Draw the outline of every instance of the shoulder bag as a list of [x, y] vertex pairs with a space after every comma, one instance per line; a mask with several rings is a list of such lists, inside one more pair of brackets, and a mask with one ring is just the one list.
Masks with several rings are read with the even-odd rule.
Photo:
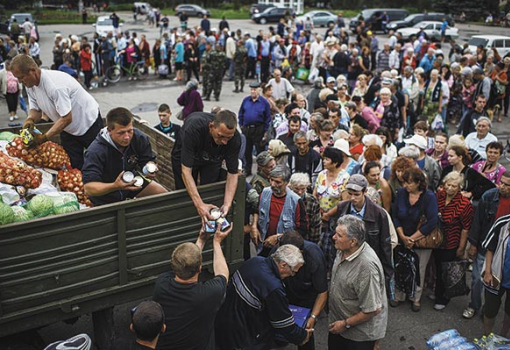
[[[414, 248], [419, 249], [438, 249], [442, 248], [444, 237], [442, 227], [442, 220], [441, 215], [438, 215], [438, 223], [436, 227], [430, 234], [421, 238], [414, 243]], [[423, 203], [420, 214], [420, 221], [417, 227], [417, 230], [426, 223], [427, 220], [424, 213]]]

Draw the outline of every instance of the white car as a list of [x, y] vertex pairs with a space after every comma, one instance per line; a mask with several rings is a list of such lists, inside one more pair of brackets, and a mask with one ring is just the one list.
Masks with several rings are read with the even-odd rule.
[[[115, 30], [113, 26], [112, 21], [109, 16], [99, 16], [95, 24], [92, 24], [93, 27], [95, 27], [95, 31], [98, 33], [99, 37], [103, 36], [107, 36], [108, 32], [112, 31], [111, 32], [115, 35]], [[122, 26], [122, 23], [119, 23], [119, 26]]]
[[[402, 28], [397, 31], [402, 34], [403, 38], [408, 38], [412, 35], [417, 35], [418, 32], [423, 28], [429, 39], [430, 40], [441, 40], [441, 32], [442, 22], [430, 21], [424, 21], [416, 24], [412, 27]], [[458, 28], [453, 28], [448, 26], [446, 29], [446, 39], [452, 39], [456, 40], [459, 36], [458, 32]]]
[[493, 50], [491, 49], [496, 48], [500, 56], [503, 57], [510, 53], [510, 36], [492, 35], [476, 35], [471, 37], [471, 38], [468, 42], [469, 48], [472, 54], [476, 53], [477, 46], [481, 45], [488, 50]]

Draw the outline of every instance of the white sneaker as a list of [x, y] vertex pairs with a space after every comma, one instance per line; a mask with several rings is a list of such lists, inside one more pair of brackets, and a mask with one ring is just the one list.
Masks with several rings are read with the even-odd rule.
[[434, 307], [434, 309], [439, 311], [445, 309], [446, 307], [446, 305], [440, 304], [435, 304]]
[[15, 115], [14, 118], [16, 120], [18, 120], [19, 119], [17, 115]]
[[11, 115], [9, 118], [10, 121], [13, 121], [14, 119], [13, 115], [12, 117]]

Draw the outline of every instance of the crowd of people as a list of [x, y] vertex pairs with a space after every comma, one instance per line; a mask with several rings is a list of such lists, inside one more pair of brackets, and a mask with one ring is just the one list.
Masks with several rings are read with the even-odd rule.
[[[510, 260], [506, 259], [510, 214], [510, 173], [499, 161], [505, 147], [491, 131], [494, 122], [501, 122], [508, 111], [508, 72], [510, 57], [501, 57], [496, 50], [469, 52], [451, 40], [448, 55], [422, 31], [408, 39], [389, 31], [388, 41], [380, 49], [377, 35], [361, 21], [356, 37], [349, 37], [342, 17], [321, 36], [308, 18], [303, 24], [287, 18], [255, 36], [230, 29], [227, 21], [220, 30], [212, 28], [206, 15], [198, 28], [164, 29], [152, 51], [144, 37], [119, 31], [102, 38], [95, 36], [92, 51], [98, 72], [106, 72], [113, 52], [132, 54], [149, 66], [171, 65], [173, 54], [177, 80], [186, 81], [186, 91], [179, 97], [181, 128], [169, 121], [172, 113], [169, 105], [160, 105], [158, 129], [176, 140], [171, 159], [177, 189], [186, 188], [204, 225], [195, 244], [185, 243], [173, 251], [171, 272], [159, 276], [153, 298], [161, 305], [165, 321], [153, 320], [153, 333], [160, 349], [201, 349], [270, 348], [290, 341], [301, 349], [314, 349], [313, 331], [318, 318], [328, 303], [329, 349], [376, 349], [386, 330], [389, 309], [410, 300], [412, 311], [419, 313], [425, 286], [431, 286], [436, 311], [445, 310], [451, 298], [443, 279], [444, 264], [468, 257], [473, 260], [471, 299], [462, 314], [466, 320], [483, 311], [485, 335], [492, 332], [502, 296], [510, 287]], [[40, 80], [62, 81], [78, 90], [74, 83], [40, 69], [27, 54], [13, 58], [11, 73], [29, 90], [31, 112], [27, 123], [35, 123], [43, 112], [56, 122], [53, 130], [38, 137], [40, 142], [65, 128], [71, 136], [64, 148], [82, 152], [87, 148], [84, 158], [72, 157], [82, 169], [86, 191], [96, 205], [167, 191], [150, 178], [139, 187], [123, 179], [126, 158], [131, 169], [155, 161], [147, 136], [133, 128], [131, 113], [123, 107], [110, 110], [104, 129], [96, 104], [68, 106], [65, 112], [41, 102]], [[224, 216], [229, 212], [241, 172], [247, 176], [245, 226], [216, 231], [213, 237], [214, 279], [204, 282], [199, 281], [202, 253], [214, 208]], [[205, 113], [198, 83], [206, 100], [220, 97], [222, 79], [235, 80], [235, 93], [243, 93], [248, 78], [249, 95], [239, 99], [238, 114], [217, 106]], [[234, 229], [245, 233], [245, 264], [230, 276], [220, 243]], [[196, 186], [226, 180], [225, 194], [221, 208], [203, 201]], [[302, 327], [296, 323], [288, 304], [308, 308], [310, 315]], [[421, 244], [440, 227], [444, 236], [442, 247], [430, 247]], [[398, 265], [396, 250], [412, 253], [416, 267]], [[312, 85], [308, 94], [294, 85], [303, 71]], [[505, 336], [510, 326], [509, 300], [501, 334]], [[88, 116], [86, 125], [68, 124], [78, 118], [71, 114]], [[62, 62], [81, 63], [81, 56], [70, 55]], [[67, 39], [55, 42], [55, 58]], [[82, 131], [87, 133], [87, 144], [77, 144]], [[87, 43], [70, 44], [83, 51]]]

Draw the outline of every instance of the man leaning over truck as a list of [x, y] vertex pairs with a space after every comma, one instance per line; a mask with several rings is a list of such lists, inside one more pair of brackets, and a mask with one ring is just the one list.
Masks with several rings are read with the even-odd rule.
[[172, 165], [175, 179], [176, 189], [186, 188], [204, 224], [213, 219], [210, 215], [210, 210], [217, 207], [215, 205], [204, 203], [197, 189], [197, 181], [200, 174], [200, 185], [213, 183], [220, 180], [222, 162], [225, 161], [228, 172], [226, 182], [226, 186], [223, 204], [221, 208], [222, 215], [226, 215], [230, 208], [237, 187], [238, 175], [238, 160], [241, 143], [241, 137], [237, 129], [237, 119], [235, 113], [225, 109], [221, 109], [216, 113], [196, 112], [189, 115], [180, 131], [180, 135], [172, 151]]
[[[155, 158], [148, 137], [143, 133], [133, 127], [133, 115], [129, 110], [119, 107], [109, 111], [106, 118], [107, 126], [102, 129], [86, 151], [84, 165], [82, 170], [84, 187], [86, 193], [95, 205], [100, 205], [117, 202], [130, 198], [138, 198], [168, 192], [163, 186], [153, 180], [157, 171], [157, 167], [154, 162]], [[140, 180], [134, 176], [139, 176], [145, 166], [153, 163], [153, 172], [147, 172]]]

